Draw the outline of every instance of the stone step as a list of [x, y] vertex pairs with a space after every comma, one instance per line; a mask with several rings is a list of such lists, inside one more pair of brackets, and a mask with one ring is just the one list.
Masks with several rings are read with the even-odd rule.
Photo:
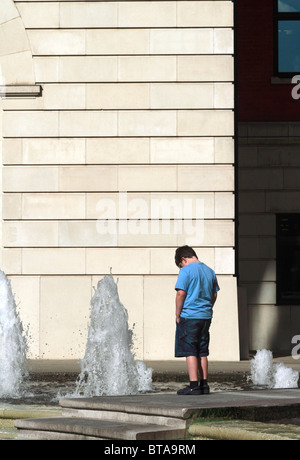
[[[84, 439], [129, 440], [164, 440], [185, 439], [191, 436], [197, 436], [197, 433], [191, 433], [199, 420], [225, 418], [262, 421], [275, 420], [284, 418], [298, 417], [300, 408], [300, 394], [298, 389], [217, 392], [207, 396], [180, 396], [172, 394], [153, 394], [118, 396], [109, 396], [86, 398], [67, 398], [60, 401], [63, 416], [54, 418], [25, 419], [16, 421], [15, 425], [23, 435], [27, 434], [30, 438], [43, 439]], [[199, 433], [199, 437], [211, 439], [212, 432], [218, 433], [219, 428], [212, 425], [199, 424], [200, 429], [208, 431]], [[234, 427], [225, 422], [226, 432], [234, 438], [241, 423], [239, 421]], [[257, 436], [257, 432], [252, 433], [246, 429], [242, 432], [249, 437]], [[298, 436], [298, 432], [292, 435]]]
[[132, 403], [135, 400], [131, 397], [131, 403], [120, 402], [119, 398], [111, 397], [101, 398], [79, 398], [61, 399], [60, 404], [62, 411], [62, 416], [67, 417], [92, 418], [94, 419], [121, 422], [125, 423], [158, 425], [186, 429], [186, 420], [181, 409], [176, 411], [160, 406], [157, 407], [149, 406], [146, 401], [143, 405], [139, 405]]
[[79, 440], [81, 439], [92, 440], [160, 440], [181, 439], [185, 438], [186, 430], [182, 428], [150, 424], [145, 425], [107, 420], [73, 417], [57, 417], [53, 418], [29, 419], [16, 420], [15, 425], [23, 436], [25, 435], [33, 439], [48, 440]]
[[117, 421], [125, 423], [142, 424], [150, 424], [178, 428], [186, 428], [186, 421], [179, 419], [169, 417], [148, 415], [144, 414], [138, 414], [121, 412], [105, 411], [94, 410], [76, 409], [67, 408], [62, 410], [62, 416], [65, 417], [88, 418], [92, 418], [98, 420]]

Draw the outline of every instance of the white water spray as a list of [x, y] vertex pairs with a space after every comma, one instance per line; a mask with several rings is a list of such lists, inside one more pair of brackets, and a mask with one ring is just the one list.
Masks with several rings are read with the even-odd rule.
[[271, 351], [265, 349], [261, 350], [258, 350], [254, 358], [250, 363], [251, 375], [251, 380], [254, 385], [263, 386], [271, 389], [290, 388], [298, 388], [299, 372], [290, 368], [286, 367], [284, 363], [273, 364], [273, 355]]
[[136, 394], [144, 391], [151, 390], [152, 378], [152, 369], [147, 368], [144, 362], [134, 360], [134, 355], [132, 351], [132, 332], [128, 326], [128, 313], [120, 301], [118, 293], [118, 288], [111, 274], [99, 281], [91, 302], [92, 308], [85, 355], [81, 363], [81, 372], [78, 379], [76, 391], [74, 396], [80, 396], [89, 397], [107, 395], [117, 395]]
[[23, 380], [27, 373], [27, 358], [26, 360], [27, 345], [26, 340], [23, 334], [23, 326], [17, 313], [15, 300], [11, 288], [11, 284], [4, 272], [0, 271], [0, 398], [18, 398], [22, 395], [23, 389]]

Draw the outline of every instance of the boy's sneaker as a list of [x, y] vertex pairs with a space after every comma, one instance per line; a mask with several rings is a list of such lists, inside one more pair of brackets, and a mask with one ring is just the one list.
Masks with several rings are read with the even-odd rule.
[[195, 386], [197, 387], [192, 388], [189, 386], [186, 387], [177, 391], [177, 394], [180, 395], [198, 395], [202, 394], [201, 391], [200, 386]]
[[200, 384], [199, 388], [200, 390], [200, 394], [205, 394], [203, 395], [210, 394], [210, 388], [208, 384], [207, 383], [205, 384]]

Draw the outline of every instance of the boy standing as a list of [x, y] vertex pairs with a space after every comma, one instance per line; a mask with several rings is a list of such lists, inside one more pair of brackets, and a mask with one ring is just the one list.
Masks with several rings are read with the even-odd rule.
[[[204, 263], [200, 262], [194, 249], [188, 246], [182, 246], [177, 249], [175, 255], [175, 263], [180, 269], [175, 288], [177, 292], [176, 295], [176, 324], [175, 357], [186, 357], [188, 372], [190, 381], [190, 385], [185, 388], [178, 391], [177, 394], [182, 395], [190, 395], [209, 394], [209, 387], [207, 383], [209, 346], [209, 330], [212, 318], [213, 306], [217, 298], [217, 292], [219, 288], [215, 272]], [[199, 372], [200, 386], [198, 382], [198, 371]]]

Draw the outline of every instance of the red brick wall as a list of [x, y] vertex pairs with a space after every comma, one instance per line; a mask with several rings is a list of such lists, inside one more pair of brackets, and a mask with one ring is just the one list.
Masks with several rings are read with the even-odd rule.
[[274, 76], [273, 63], [273, 0], [237, 0], [237, 54], [238, 76], [238, 105], [239, 121], [274, 121], [300, 121], [300, 100], [294, 100], [291, 95], [293, 84], [271, 84], [271, 77]]

